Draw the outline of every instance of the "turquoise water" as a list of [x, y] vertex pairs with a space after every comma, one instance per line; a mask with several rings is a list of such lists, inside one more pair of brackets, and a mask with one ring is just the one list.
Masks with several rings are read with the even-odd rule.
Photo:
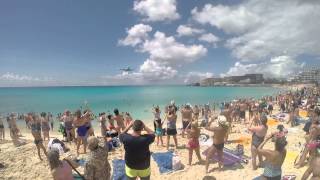
[[142, 119], [147, 120], [152, 118], [151, 109], [152, 105], [158, 105], [162, 108], [172, 100], [178, 105], [184, 104], [189, 102], [192, 104], [204, 104], [210, 102], [211, 104], [240, 97], [260, 97], [266, 95], [271, 95], [277, 93], [280, 89], [268, 87], [200, 87], [178, 86], [116, 86], [114, 87], [48, 87], [16, 88], [0, 88], [0, 113], [17, 112], [51, 112], [55, 113], [63, 112], [66, 108], [73, 111], [83, 106], [84, 108], [86, 102], [89, 107], [96, 113], [103, 112], [112, 112], [114, 108], [118, 108], [122, 112], [130, 112], [134, 119]]

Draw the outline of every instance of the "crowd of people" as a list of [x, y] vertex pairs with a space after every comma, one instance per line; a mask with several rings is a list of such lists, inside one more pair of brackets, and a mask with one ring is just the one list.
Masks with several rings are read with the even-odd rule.
[[[118, 138], [125, 151], [125, 172], [127, 179], [150, 179], [151, 174], [150, 167], [150, 152], [149, 147], [155, 140], [157, 146], [171, 150], [170, 138], [173, 139], [175, 150], [180, 148], [177, 136], [180, 132], [177, 125], [178, 117], [181, 117], [181, 138], [187, 138], [188, 158], [188, 165], [191, 165], [194, 151], [200, 164], [204, 164], [205, 173], [211, 172], [209, 166], [213, 156], [217, 155], [219, 170], [223, 168], [223, 152], [225, 144], [229, 142], [229, 135], [233, 132], [233, 128], [240, 124], [245, 125], [252, 135], [251, 152], [252, 169], [265, 168], [260, 179], [281, 179], [282, 173], [282, 166], [287, 152], [286, 147], [288, 143], [286, 138], [287, 132], [281, 123], [273, 133], [267, 125], [268, 119], [273, 113], [275, 107], [279, 107], [280, 112], [288, 114], [288, 120], [282, 123], [297, 126], [299, 122], [299, 109], [303, 109], [308, 112], [309, 121], [303, 129], [306, 133], [305, 147], [295, 163], [296, 169], [308, 164], [309, 167], [301, 179], [306, 179], [312, 174], [314, 179], [320, 179], [319, 167], [320, 163], [320, 111], [318, 107], [320, 88], [312, 88], [305, 88], [295, 91], [289, 91], [273, 96], [267, 96], [260, 99], [249, 98], [220, 103], [219, 109], [211, 108], [209, 104], [201, 106], [188, 103], [179, 107], [172, 100], [164, 109], [163, 114], [159, 106], [152, 107], [154, 129], [149, 128], [142, 120], [133, 120], [129, 112], [121, 113], [115, 108], [113, 114], [99, 113], [98, 118], [100, 125], [100, 132], [97, 136], [90, 122], [96, 118], [89, 109], [77, 110], [73, 113], [67, 110], [59, 116], [60, 126], [60, 131], [63, 135], [65, 141], [76, 145], [77, 155], [81, 154], [79, 147], [83, 147], [82, 153], [87, 154], [87, 147], [90, 151], [85, 166], [84, 175], [78, 174], [86, 179], [110, 179], [111, 169], [107, 158], [109, 152], [114, 146], [114, 138]], [[59, 158], [61, 153], [55, 148], [46, 149], [43, 143], [46, 139], [51, 141], [49, 131], [53, 128], [52, 115], [48, 113], [29, 113], [24, 117], [33, 136], [39, 157], [42, 161], [41, 150], [48, 159], [54, 179], [73, 179], [71, 172], [78, 167], [76, 160]], [[213, 132], [212, 145], [208, 150], [206, 157], [201, 157], [199, 138], [201, 132]], [[16, 124], [15, 115], [11, 114], [7, 119], [10, 131], [10, 135], [13, 140], [18, 138], [20, 132]], [[0, 138], [4, 138], [4, 125], [0, 116]], [[274, 143], [274, 149], [264, 149], [265, 144], [270, 143]], [[162, 136], [166, 136], [165, 143]]]

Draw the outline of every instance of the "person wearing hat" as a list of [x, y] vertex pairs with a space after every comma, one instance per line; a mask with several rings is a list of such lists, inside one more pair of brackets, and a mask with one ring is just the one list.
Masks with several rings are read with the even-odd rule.
[[[119, 139], [123, 143], [125, 151], [125, 172], [127, 179], [132, 180], [139, 178], [143, 180], [147, 180], [150, 179], [151, 172], [150, 167], [150, 156], [151, 154], [149, 148], [150, 144], [154, 143], [155, 137], [154, 132], [149, 128], [140, 120], [136, 120], [131, 122], [129, 126], [120, 134]], [[131, 128], [134, 130], [131, 134], [127, 133]], [[147, 134], [142, 135], [141, 131], [146, 131]]]
[[99, 145], [99, 139], [93, 136], [92, 136], [88, 138], [88, 148], [90, 151], [86, 160], [86, 162], [84, 170], [84, 176], [86, 180], [110, 180], [111, 175], [110, 171], [112, 170], [108, 161], [108, 153], [106, 149], [100, 146]]
[[206, 160], [205, 169], [207, 174], [209, 172], [208, 170], [210, 161], [215, 154], [217, 154], [219, 159], [219, 169], [221, 169], [223, 165], [223, 153], [224, 143], [225, 137], [227, 133], [229, 125], [225, 117], [226, 116], [219, 116], [217, 117], [218, 121], [218, 126], [211, 127], [212, 122], [216, 119], [215, 118], [211, 118], [211, 119], [207, 125], [206, 128], [207, 130], [212, 132], [214, 133], [213, 138], [213, 144], [209, 149], [207, 153]]

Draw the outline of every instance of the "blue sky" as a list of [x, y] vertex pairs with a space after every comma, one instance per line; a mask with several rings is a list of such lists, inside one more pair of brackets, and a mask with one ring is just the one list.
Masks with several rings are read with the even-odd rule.
[[[283, 77], [293, 73], [305, 66], [313, 66], [318, 64], [320, 51], [319, 38], [318, 34], [320, 26], [315, 23], [320, 17], [320, 5], [317, 1], [285, 0], [280, 2], [275, 0], [249, 0], [245, 1], [227, 0], [162, 0], [99, 0], [95, 1], [79, 0], [54, 1], [32, 0], [5, 0], [0, 2], [0, 86], [65, 85], [104, 85], [127, 84], [178, 84], [194, 82], [206, 77], [230, 75], [237, 75], [254, 72], [260, 72], [269, 77]], [[118, 70], [128, 66], [134, 68], [134, 73], [123, 73]]]

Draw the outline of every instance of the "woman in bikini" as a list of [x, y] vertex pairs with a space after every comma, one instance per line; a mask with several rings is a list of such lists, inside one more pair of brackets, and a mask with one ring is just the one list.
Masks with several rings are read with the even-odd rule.
[[263, 148], [266, 143], [270, 140], [274, 138], [274, 134], [272, 134], [266, 138], [263, 143], [261, 143], [257, 150], [258, 154], [259, 155], [263, 156], [266, 158], [265, 162], [264, 171], [260, 178], [262, 180], [281, 180], [282, 170], [282, 165], [285, 159], [287, 150], [286, 152], [285, 146], [287, 145], [286, 137], [280, 137], [276, 138], [274, 144], [275, 146], [274, 150], [264, 149]]
[[43, 140], [41, 136], [41, 121], [39, 115], [37, 115], [33, 113], [29, 113], [28, 116], [29, 121], [31, 128], [31, 132], [34, 138], [34, 142], [37, 148], [38, 155], [40, 160], [42, 161], [41, 154], [40, 155], [40, 150], [41, 148], [46, 156], [47, 156], [47, 153], [45, 148], [43, 144]]
[[191, 123], [191, 129], [187, 129], [187, 136], [189, 140], [187, 144], [187, 147], [189, 151], [189, 165], [191, 165], [192, 161], [193, 152], [194, 150], [200, 163], [203, 161], [200, 154], [200, 147], [199, 142], [200, 130], [197, 125], [196, 123]]
[[[265, 137], [267, 133], [268, 128], [267, 123], [267, 118], [264, 114], [262, 117], [261, 115], [261, 125], [256, 126], [248, 128], [249, 131], [253, 133], [252, 136], [251, 155], [252, 153], [252, 166], [253, 170], [255, 170], [259, 167], [262, 162], [262, 156], [257, 154], [257, 149], [262, 142], [263, 142]], [[259, 160], [258, 166], [257, 167], [256, 161], [257, 155]]]
[[159, 145], [159, 141], [161, 142], [161, 146], [165, 146], [163, 145], [163, 141], [162, 137], [163, 131], [162, 127], [163, 123], [161, 120], [161, 112], [158, 106], [153, 108], [154, 121], [154, 125], [155, 133], [157, 140], [157, 146]]

